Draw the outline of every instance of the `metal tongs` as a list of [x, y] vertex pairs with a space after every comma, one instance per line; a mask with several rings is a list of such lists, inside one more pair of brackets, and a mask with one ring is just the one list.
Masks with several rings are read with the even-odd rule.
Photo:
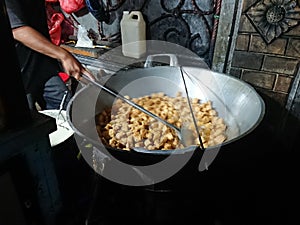
[[[197, 124], [195, 116], [193, 112], [193, 110], [190, 102], [190, 98], [188, 92], [187, 86], [185, 80], [185, 78], [183, 72], [182, 66], [179, 66], [181, 76], [183, 81], [186, 94], [187, 98], [188, 105], [190, 110], [193, 122], [197, 133], [197, 137], [199, 141], [201, 150], [204, 150], [205, 149], [203, 144], [202, 140]], [[187, 140], [188, 137], [184, 138]], [[192, 140], [189, 141], [192, 142]], [[192, 143], [189, 144], [192, 145]], [[181, 128], [184, 129], [186, 128]]]

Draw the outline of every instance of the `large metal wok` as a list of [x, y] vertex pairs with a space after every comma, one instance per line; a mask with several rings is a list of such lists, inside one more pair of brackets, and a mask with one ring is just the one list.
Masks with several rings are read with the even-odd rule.
[[[227, 140], [219, 146], [208, 147], [204, 150], [208, 152], [229, 144], [242, 138], [254, 130], [262, 120], [265, 110], [264, 102], [252, 86], [234, 77], [224, 74], [211, 71], [207, 69], [187, 66], [182, 66], [186, 76], [186, 83], [190, 97], [195, 97], [205, 101], [210, 100], [218, 113], [219, 117], [223, 118], [227, 126]], [[169, 96], [175, 97], [179, 90], [184, 93], [184, 84], [178, 67], [171, 63], [170, 66], [161, 66], [131, 69], [126, 71], [120, 71], [110, 76], [104, 77], [100, 82], [120, 93], [124, 96], [139, 97], [158, 92], [163, 92]], [[102, 144], [96, 131], [95, 116], [107, 108], [112, 106], [116, 98], [104, 91], [92, 85], [85, 85], [74, 96], [68, 105], [67, 110], [67, 117], [70, 124], [74, 130], [75, 134], [85, 142], [91, 144], [98, 149], [104, 149], [109, 150], [111, 154], [121, 155], [123, 159], [134, 158], [136, 151], [127, 151], [111, 148]], [[184, 149], [168, 150], [139, 150], [139, 153], [145, 154], [151, 157], [173, 154], [183, 154], [196, 150], [195, 145]]]

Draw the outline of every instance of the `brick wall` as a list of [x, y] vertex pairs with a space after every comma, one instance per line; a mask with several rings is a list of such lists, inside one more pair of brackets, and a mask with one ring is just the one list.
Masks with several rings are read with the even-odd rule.
[[[283, 33], [269, 43], [265, 41], [264, 37], [260, 34], [251, 20], [247, 15], [248, 10], [260, 1], [249, 0], [245, 0], [243, 4], [243, 8], [237, 36], [230, 71], [231, 74], [251, 84], [265, 94], [284, 106], [286, 103], [292, 83], [299, 69], [300, 55], [300, 24], [290, 28], [288, 32]], [[295, 15], [300, 17], [300, 10], [299, 13]]]

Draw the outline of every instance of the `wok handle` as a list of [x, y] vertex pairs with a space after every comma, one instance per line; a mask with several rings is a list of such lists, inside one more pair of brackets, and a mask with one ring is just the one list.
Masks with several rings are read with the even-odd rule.
[[162, 57], [166, 56], [170, 58], [170, 62], [169, 65], [172, 66], [177, 67], [179, 65], [178, 62], [177, 56], [174, 54], [155, 54], [147, 56], [147, 58], [144, 65], [145, 68], [152, 67], [152, 63], [154, 58], [157, 57]]

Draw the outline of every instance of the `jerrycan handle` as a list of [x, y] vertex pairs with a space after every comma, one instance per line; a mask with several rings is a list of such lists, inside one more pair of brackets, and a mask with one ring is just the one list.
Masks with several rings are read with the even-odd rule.
[[132, 21], [133, 20], [140, 21], [142, 17], [142, 15], [140, 11], [131, 11], [129, 17]]

